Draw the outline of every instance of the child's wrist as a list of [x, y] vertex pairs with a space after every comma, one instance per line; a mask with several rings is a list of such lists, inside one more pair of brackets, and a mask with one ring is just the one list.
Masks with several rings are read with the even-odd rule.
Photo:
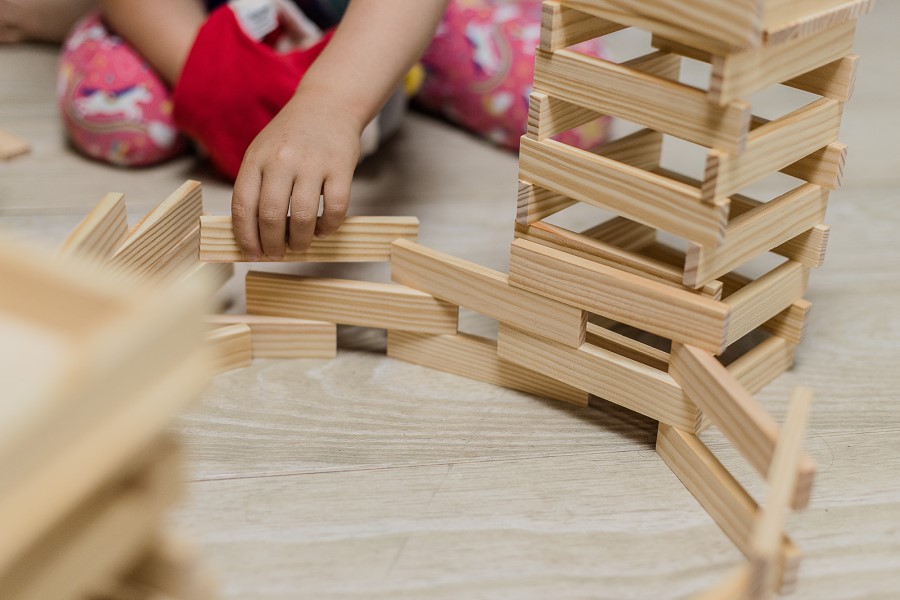
[[301, 82], [295, 93], [294, 98], [298, 103], [309, 108], [313, 108], [320, 114], [330, 114], [353, 127], [360, 134], [371, 119], [368, 114], [366, 109], [353, 99], [336, 92], [333, 88], [305, 85]]

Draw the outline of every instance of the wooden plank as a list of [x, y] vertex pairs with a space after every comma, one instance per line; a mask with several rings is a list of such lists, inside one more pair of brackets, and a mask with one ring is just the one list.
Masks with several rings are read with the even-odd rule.
[[120, 583], [125, 585], [124, 593], [118, 589], [108, 591], [102, 600], [135, 600], [131, 587], [145, 592], [149, 589], [162, 595], [158, 600], [165, 598], [184, 600], [215, 600], [217, 585], [210, 571], [202, 564], [195, 549], [168, 530], [156, 533], [156, 538], [137, 566]]
[[552, 215], [577, 203], [577, 201], [559, 193], [537, 186], [520, 179], [518, 184], [516, 223], [529, 224]]
[[127, 217], [124, 195], [120, 193], [108, 193], [100, 201], [82, 220], [70, 233], [60, 247], [60, 254], [65, 256], [76, 255], [88, 258], [103, 260], [108, 259], [124, 242], [128, 232]]
[[500, 357], [584, 391], [652, 418], [693, 432], [699, 425], [699, 412], [667, 373], [613, 352], [587, 343], [577, 349], [570, 348], [556, 342], [535, 336], [501, 323], [498, 340], [498, 352]]
[[[745, 556], [752, 556], [752, 536], [754, 521], [759, 510], [755, 501], [708, 449], [697, 436], [660, 423], [656, 447], [657, 453], [725, 533]], [[782, 536], [777, 568], [780, 587], [790, 587], [796, 579], [801, 553], [787, 536]]]
[[202, 211], [202, 194], [200, 182], [189, 180], [143, 218], [129, 233], [125, 241], [111, 260], [111, 264], [122, 270], [131, 272], [140, 271], [154, 263], [194, 229]]
[[588, 322], [586, 342], [596, 347], [611, 351], [624, 357], [641, 363], [664, 372], [668, 372], [669, 353], [658, 349], [594, 323]]
[[457, 332], [458, 307], [423, 292], [399, 285], [348, 280], [307, 277], [250, 271], [246, 279], [247, 313], [252, 314], [288, 317], [324, 321], [341, 324], [437, 334]]
[[783, 338], [773, 335], [727, 366], [728, 370], [741, 386], [754, 395], [793, 366], [795, 352], [797, 345], [789, 342]]
[[163, 512], [180, 495], [182, 475], [180, 451], [172, 441], [167, 440], [160, 447], [152, 449], [144, 459], [147, 464], [123, 480], [107, 485], [32, 547], [10, 570], [0, 575], [0, 595], [5, 598], [20, 600], [46, 600], [52, 598], [86, 598], [106, 581], [117, 577], [137, 559], [156, 528], [163, 520]]
[[581, 232], [581, 235], [592, 238], [628, 251], [636, 251], [656, 242], [656, 229], [622, 217], [614, 217], [595, 226]]
[[31, 146], [28, 141], [21, 137], [6, 131], [0, 129], [0, 160], [9, 160], [27, 154], [31, 151]]
[[728, 199], [717, 199], [714, 204], [700, 202], [700, 189], [693, 186], [551, 140], [537, 141], [524, 137], [520, 149], [519, 178], [567, 197], [615, 212], [630, 219], [674, 234], [704, 245], [716, 245], [724, 234], [728, 205]]
[[213, 371], [219, 373], [252, 365], [251, 329], [245, 324], [234, 324], [216, 328], [208, 332], [205, 337], [206, 344], [212, 348], [214, 356]]
[[615, 116], [701, 145], [731, 153], [738, 153], [743, 149], [749, 131], [750, 106], [742, 101], [735, 101], [723, 107], [708, 102], [705, 91], [636, 69], [565, 50], [549, 53], [538, 50], [535, 65], [535, 90], [600, 113]]
[[728, 323], [727, 341], [726, 345], [733, 343], [751, 331], [774, 317], [797, 301], [801, 299], [806, 289], [809, 273], [809, 268], [796, 262], [788, 261], [766, 274], [746, 285], [736, 292], [725, 297], [724, 303], [731, 308], [731, 317]]
[[510, 258], [510, 283], [641, 329], [678, 341], [685, 341], [717, 353], [725, 348], [725, 332], [730, 329], [729, 322], [730, 312], [728, 306], [715, 300], [575, 256], [525, 240], [515, 240], [512, 244]]
[[393, 244], [391, 257], [392, 279], [397, 282], [422, 291], [453, 304], [464, 307], [530, 332], [555, 340], [572, 347], [578, 347], [584, 342], [587, 314], [583, 310], [510, 285], [507, 275], [468, 261], [454, 257], [406, 240], [398, 240]]
[[[674, 343], [669, 366], [669, 372], [685, 393], [714, 425], [718, 427], [755, 469], [765, 478], [770, 471], [777, 443], [781, 434], [777, 423], [771, 416], [739, 382], [729, 370], [710, 354], [690, 346]], [[805, 453], [797, 463], [796, 486], [791, 493], [791, 505], [798, 510], [806, 507], [810, 499], [816, 469], [815, 462]]]
[[[812, 184], [804, 184], [767, 203], [747, 202], [749, 210], [730, 220], [726, 227], [723, 243], [715, 248], [691, 244], [686, 255], [684, 270], [684, 284], [691, 287], [701, 286], [733, 270], [759, 255], [780, 246], [809, 231], [821, 223], [825, 216], [828, 199], [828, 191]], [[821, 241], [821, 237], [810, 234], [794, 244], [804, 247], [795, 254], [803, 258], [802, 263], [812, 267], [822, 264], [825, 247], [820, 246], [814, 249], [819, 252], [808, 250], [809, 246], [803, 246], [802, 241], [816, 243]], [[732, 206], [746, 202], [732, 198]]]
[[552, 51], [574, 45], [624, 29], [626, 25], [621, 25], [571, 8], [562, 6], [556, 1], [545, 0], [542, 4], [540, 43], [539, 47], [546, 51]]
[[388, 330], [387, 353], [389, 357], [469, 378], [543, 397], [581, 406], [588, 406], [588, 393], [555, 380], [540, 372], [530, 370], [500, 358], [497, 352], [497, 343], [493, 340], [463, 333], [439, 335], [434, 335]]
[[200, 227], [199, 222], [184, 238], [176, 242], [174, 246], [158, 258], [155, 262], [144, 267], [140, 272], [163, 280], [170, 280], [175, 279], [184, 273], [188, 272], [200, 264], [198, 253], [198, 249], [200, 245]]
[[[313, 240], [309, 249], [303, 252], [297, 252], [287, 249], [284, 257], [280, 259], [262, 258], [267, 262], [377, 262], [390, 260], [390, 244], [397, 239], [417, 240], [419, 221], [414, 217], [377, 217], [347, 217], [338, 231], [326, 238]], [[201, 227], [200, 260], [206, 262], [241, 262], [245, 260], [235, 238], [230, 216], [203, 216], [200, 221]]]
[[252, 352], [252, 358], [298, 359], [305, 358], [332, 358], [336, 356], [336, 325], [328, 322], [259, 315], [233, 314], [220, 314], [206, 316], [206, 322], [213, 325], [246, 325], [250, 329]]
[[[694, 292], [693, 288], [684, 286], [685, 275], [683, 271], [665, 263], [644, 256], [636, 252], [627, 251], [589, 236], [575, 233], [560, 227], [541, 222], [537, 222], [529, 226], [516, 225], [515, 234], [516, 239], [523, 239], [576, 256], [638, 275], [681, 289]], [[711, 282], [695, 291], [717, 300], [721, 298], [723, 285], [719, 282]]]
[[[702, 199], [709, 202], [718, 197], [729, 195], [770, 174], [785, 168], [837, 140], [841, 122], [842, 103], [828, 98], [822, 98], [781, 118], [758, 126], [750, 132], [744, 151], [737, 155], [731, 155], [715, 150], [710, 150], [707, 157], [704, 179], [701, 187]], [[836, 187], [834, 183], [827, 187]]]
[[840, 142], [834, 142], [781, 169], [781, 172], [816, 185], [832, 190], [839, 189], [842, 183], [847, 152], [847, 146]]
[[794, 39], [821, 34], [825, 30], [856, 19], [872, 11], [875, 5], [875, 0], [782, 0], [765, 10], [763, 42], [767, 45], [782, 44]]

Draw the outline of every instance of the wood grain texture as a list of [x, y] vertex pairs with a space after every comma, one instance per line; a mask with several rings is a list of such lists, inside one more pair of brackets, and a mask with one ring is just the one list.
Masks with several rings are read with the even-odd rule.
[[98, 203], [71, 232], [60, 247], [60, 255], [78, 255], [83, 257], [104, 260], [108, 259], [124, 242], [128, 232], [127, 215], [124, 194], [116, 193], [108, 193]]
[[773, 335], [728, 365], [727, 369], [742, 386], [753, 395], [760, 391], [793, 366], [796, 349], [797, 345], [791, 343], [780, 337]]
[[290, 317], [369, 327], [438, 334], [443, 333], [457, 333], [458, 307], [423, 292], [399, 285], [336, 279], [306, 277], [250, 271], [246, 279], [246, 305], [248, 314]]
[[793, 261], [788, 261], [746, 285], [736, 292], [725, 297], [724, 302], [731, 308], [731, 317], [728, 323], [727, 343], [731, 344], [780, 313], [802, 298], [805, 292], [809, 275], [809, 268]]
[[396, 282], [427, 293], [453, 304], [470, 309], [497, 320], [576, 348], [584, 343], [587, 314], [583, 310], [510, 285], [507, 275], [477, 264], [442, 253], [413, 242], [401, 240], [392, 245], [391, 266], [392, 279]]
[[[303, 252], [297, 252], [287, 249], [284, 258], [276, 260], [264, 257], [267, 262], [368, 262], [387, 261], [390, 257], [390, 244], [397, 239], [417, 240], [419, 221], [414, 217], [360, 217], [347, 217], [339, 230], [326, 238], [313, 240], [309, 249]], [[231, 216], [201, 216], [200, 260], [206, 262], [241, 262], [245, 260], [234, 236]]]
[[746, 142], [750, 121], [750, 106], [742, 101], [735, 101], [722, 108], [707, 101], [706, 93], [702, 90], [633, 68], [565, 50], [549, 53], [538, 50], [535, 65], [535, 90], [600, 113], [615, 116], [701, 145], [731, 153], [740, 153]]
[[510, 255], [510, 284], [577, 306], [586, 310], [671, 339], [687, 341], [716, 353], [725, 348], [725, 332], [730, 329], [729, 323], [730, 313], [729, 307], [710, 298], [680, 289], [605, 265], [521, 239], [513, 242]]
[[[773, 418], [740, 383], [738, 379], [712, 355], [691, 346], [675, 344], [672, 351], [669, 372], [685, 393], [714, 425], [719, 428], [763, 478], [768, 476], [782, 430]], [[791, 506], [797, 510], [805, 508], [809, 503], [816, 470], [815, 462], [805, 452], [796, 465], [795, 487], [791, 491]]]
[[614, 217], [581, 232], [581, 235], [612, 245], [627, 251], [636, 251], [653, 244], [656, 240], [656, 229], [622, 217]]
[[9, 160], [27, 154], [31, 151], [31, 146], [28, 141], [21, 137], [4, 130], [0, 130], [0, 160]]
[[764, 17], [764, 43], [768, 45], [782, 44], [790, 40], [819, 34], [838, 25], [852, 21], [871, 12], [875, 5], [875, 0], [805, 0], [798, 2], [778, 0], [773, 7], [766, 9]]
[[627, 26], [615, 23], [562, 5], [558, 2], [550, 0], [545, 0], [542, 4], [540, 43], [539, 47], [546, 51], [551, 51], [574, 45], [621, 30]]
[[250, 327], [245, 324], [239, 323], [215, 328], [209, 331], [205, 337], [205, 342], [211, 349], [213, 353], [213, 369], [215, 373], [219, 373], [248, 366], [252, 363], [252, 355], [251, 332]]
[[497, 341], [465, 333], [434, 335], [388, 330], [387, 353], [389, 357], [538, 396], [581, 406], [588, 406], [588, 393], [560, 382], [539, 372], [530, 370], [500, 358], [497, 352]]
[[260, 358], [297, 359], [302, 358], [334, 358], [336, 354], [336, 325], [328, 322], [259, 315], [221, 314], [207, 316], [205, 320], [212, 325], [246, 325], [250, 330], [252, 358]]

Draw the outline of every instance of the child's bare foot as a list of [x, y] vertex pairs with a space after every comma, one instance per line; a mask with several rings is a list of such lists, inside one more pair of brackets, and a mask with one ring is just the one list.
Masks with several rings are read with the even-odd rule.
[[72, 26], [95, 5], [95, 0], [0, 0], [0, 44], [36, 41], [61, 43]]

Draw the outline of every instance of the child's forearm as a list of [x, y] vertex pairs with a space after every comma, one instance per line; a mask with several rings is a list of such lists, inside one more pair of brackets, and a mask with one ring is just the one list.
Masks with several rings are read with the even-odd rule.
[[326, 99], [356, 121], [361, 129], [375, 116], [405, 74], [424, 50], [432, 38], [438, 22], [447, 4], [447, 0], [352, 0], [332, 40], [304, 77], [297, 91], [297, 102], [313, 102], [317, 99]]
[[131, 44], [162, 76], [167, 82], [174, 85], [187, 58], [197, 32], [206, 18], [202, 4], [194, 0], [100, 0], [105, 18], [116, 33]]

